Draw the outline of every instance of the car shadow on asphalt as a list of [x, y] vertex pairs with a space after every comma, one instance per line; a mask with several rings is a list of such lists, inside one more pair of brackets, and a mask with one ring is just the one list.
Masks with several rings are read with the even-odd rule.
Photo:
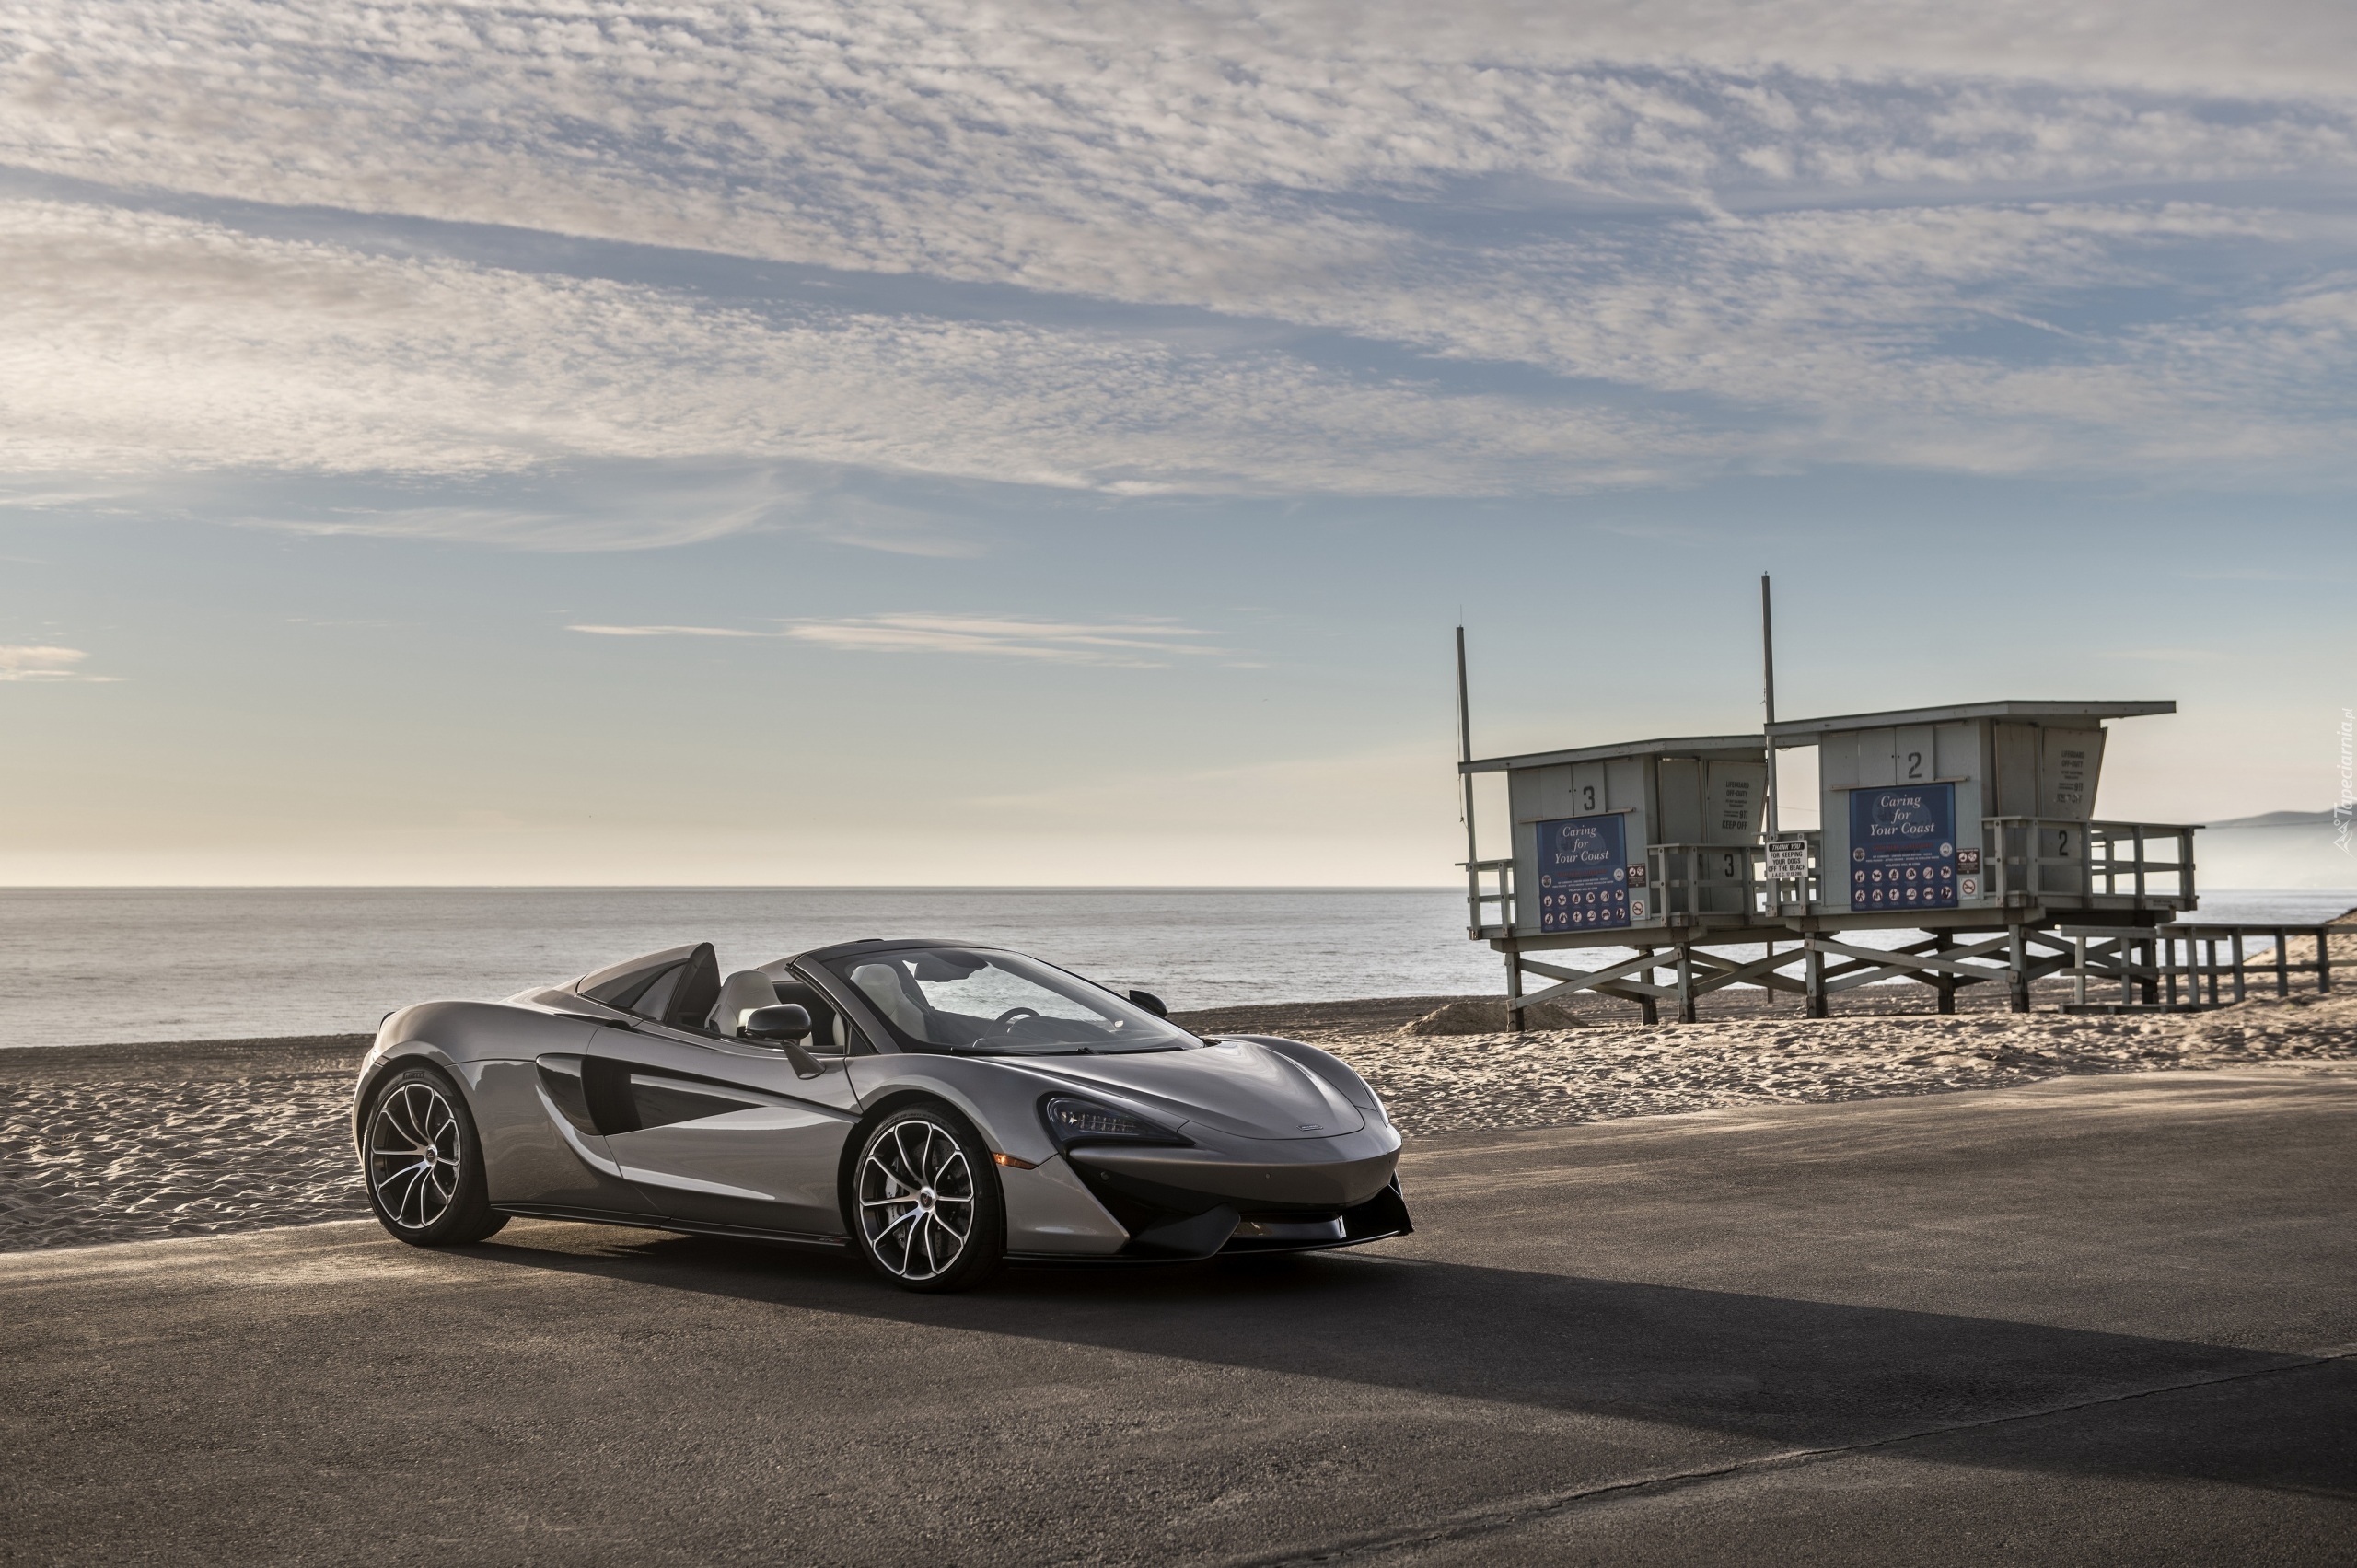
[[2023, 1322], [1504, 1269], [1369, 1252], [1300, 1255], [1155, 1267], [1014, 1267], [976, 1293], [934, 1297], [892, 1290], [849, 1255], [701, 1237], [547, 1224], [468, 1249], [467, 1255], [509, 1266], [585, 1274], [771, 1306], [1393, 1388], [1413, 1393], [1710, 1429], [1796, 1449], [1857, 1446], [1991, 1423], [1985, 1443], [1937, 1439], [1944, 1461], [2218, 1481], [2357, 1500], [2357, 1365], [2250, 1349]]

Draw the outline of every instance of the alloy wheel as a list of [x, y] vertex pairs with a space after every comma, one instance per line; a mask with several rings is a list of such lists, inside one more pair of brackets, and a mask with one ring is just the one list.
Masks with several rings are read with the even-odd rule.
[[899, 1121], [885, 1128], [870, 1144], [862, 1160], [857, 1197], [861, 1227], [870, 1253], [883, 1268], [902, 1281], [916, 1284], [940, 1278], [959, 1261], [973, 1233], [976, 1213], [975, 1178], [964, 1150], [948, 1129], [921, 1115]]
[[446, 1097], [428, 1084], [413, 1080], [397, 1086], [379, 1100], [369, 1126], [368, 1176], [383, 1213], [405, 1230], [424, 1230], [445, 1217], [459, 1193], [463, 1146], [457, 1115]]

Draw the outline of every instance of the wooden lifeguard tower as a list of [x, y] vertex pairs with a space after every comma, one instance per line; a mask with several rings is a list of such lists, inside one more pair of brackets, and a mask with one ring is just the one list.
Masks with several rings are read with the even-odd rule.
[[[1683, 949], [1709, 932], [1752, 923], [1751, 872], [1759, 853], [1768, 772], [1765, 737], [1758, 734], [1657, 739], [1462, 762], [1469, 826], [1473, 774], [1504, 772], [1513, 824], [1513, 854], [1505, 859], [1468, 864], [1472, 934], [1508, 953], [1509, 1003], [1515, 1010], [1563, 992], [1568, 975], [1522, 955], [1558, 947], [1635, 945], [1646, 956], [1657, 945]], [[1659, 992], [1633, 961], [1586, 981], [1591, 987], [1640, 1002], [1651, 1022]], [[1560, 982], [1540, 995], [1521, 996], [1525, 970]]]
[[[1768, 744], [1778, 750], [1814, 745], [1818, 754], [1821, 828], [1805, 837], [1813, 889], [1806, 900], [1778, 905], [1779, 916], [1804, 938], [1809, 1012], [1822, 1016], [1828, 993], [1895, 976], [1921, 980], [1938, 990], [1941, 1011], [1952, 1011], [1956, 986], [2002, 978], [1986, 961], [2000, 956], [2016, 1010], [2026, 1010], [2033, 980], [2081, 963], [2090, 934], [2102, 958], [2153, 940], [2154, 929], [2197, 907], [2192, 825], [2100, 819], [2095, 814], [2108, 720], [2175, 713], [2174, 702], [2000, 702], [1771, 723]], [[1926, 939], [1892, 952], [1841, 942], [1842, 931], [1897, 927], [1925, 930]], [[1784, 858], [1799, 860], [1798, 847], [1785, 840]]]
[[[1460, 772], [1467, 833], [1468, 934], [1504, 956], [1512, 1014], [1585, 990], [1635, 1002], [1648, 1023], [1667, 1000], [1690, 1022], [1698, 996], [1734, 984], [1799, 993], [1816, 1017], [1834, 993], [1892, 979], [1922, 981], [1951, 1013], [1958, 987], [2004, 981], [2014, 1011], [2026, 1011], [2034, 981], [2061, 971], [2113, 977], [2152, 997], [2159, 928], [2197, 905], [2192, 826], [2096, 819], [2107, 720], [2175, 713], [2174, 702], [2000, 702], [1774, 722], [1771, 674], [1763, 733], [1668, 738], [1474, 759], [1459, 631]], [[1771, 755], [1803, 746], [1818, 749], [1822, 828], [1778, 832]], [[1507, 857], [1479, 858], [1472, 779], [1480, 773], [1504, 773], [1513, 839]], [[1634, 948], [1634, 955], [1587, 970], [1542, 955], [1595, 947]], [[1843, 940], [1847, 933], [1895, 928], [1925, 934], [1894, 948]]]

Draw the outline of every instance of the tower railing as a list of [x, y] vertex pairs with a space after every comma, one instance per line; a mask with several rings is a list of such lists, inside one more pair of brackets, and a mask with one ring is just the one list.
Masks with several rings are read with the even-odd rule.
[[2035, 904], [2049, 897], [2127, 899], [2175, 908], [2192, 907], [2196, 898], [2192, 826], [2104, 820], [2085, 821], [2021, 816], [2001, 816], [1983, 819], [1989, 889], [2003, 904]]
[[[2072, 960], [2064, 970], [2073, 981], [2073, 1007], [2081, 1010], [2142, 1007], [2189, 1009], [2227, 1005], [2269, 993], [2285, 998], [2300, 993], [2311, 976], [2313, 994], [2330, 993], [2334, 963], [2330, 942], [2337, 935], [2347, 948], [2357, 942], [2357, 932], [2347, 925], [2177, 922], [2142, 930], [2064, 925], [2056, 934], [2073, 946]], [[2294, 958], [2294, 939], [2307, 943], [2311, 957]], [[2116, 1005], [2099, 993], [2116, 983], [2119, 993]]]
[[[1982, 819], [1983, 892], [1962, 906], [1989, 908], [1991, 915], [2060, 900], [2180, 912], [2196, 903], [2192, 825], [2001, 816]], [[1722, 845], [1669, 842], [1646, 845], [1640, 869], [1631, 867], [1630, 893], [1643, 893], [1646, 913], [1635, 928], [1709, 923], [1712, 916], [1759, 921], [1824, 912], [1825, 889], [1821, 830], [1812, 829], [1778, 835], [1805, 842], [1805, 865], [1799, 877], [1770, 877], [1768, 844]], [[1503, 858], [1458, 863], [1467, 875], [1468, 934], [1476, 940], [1511, 937], [1518, 925], [1515, 861]]]
[[[1469, 936], [1476, 941], [1510, 935], [1515, 924], [1515, 862], [1509, 858], [1457, 863], [1467, 874]], [[1483, 920], [1484, 906], [1496, 906], [1495, 922]]]

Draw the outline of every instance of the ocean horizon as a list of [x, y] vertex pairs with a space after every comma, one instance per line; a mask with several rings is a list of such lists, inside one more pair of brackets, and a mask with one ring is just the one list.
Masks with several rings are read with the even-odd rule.
[[[1464, 894], [1452, 888], [0, 888], [0, 1048], [368, 1032], [394, 1007], [438, 996], [492, 998], [575, 976], [633, 954], [692, 941], [714, 941], [725, 968], [743, 968], [833, 941], [869, 936], [942, 936], [1016, 947], [1108, 983], [1151, 989], [1179, 1011], [1244, 1004], [1504, 993], [1503, 959], [1464, 935]], [[2357, 903], [2349, 891], [2222, 889], [2203, 894], [2200, 919], [2312, 924]], [[1875, 946], [1907, 934], [1879, 933]]]

